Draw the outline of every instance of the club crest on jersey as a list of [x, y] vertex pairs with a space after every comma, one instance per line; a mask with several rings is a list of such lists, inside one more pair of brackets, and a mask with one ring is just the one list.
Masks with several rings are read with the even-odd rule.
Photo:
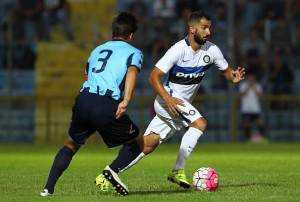
[[195, 115], [196, 111], [195, 113], [195, 110], [191, 110], [189, 111], [189, 115], [191, 115], [191, 116]]
[[206, 55], [203, 57], [203, 61], [206, 63], [209, 63], [210, 61], [210, 56]]

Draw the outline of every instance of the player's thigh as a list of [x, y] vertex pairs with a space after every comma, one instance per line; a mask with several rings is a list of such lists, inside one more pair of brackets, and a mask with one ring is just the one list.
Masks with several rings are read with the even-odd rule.
[[204, 125], [204, 123], [206, 128], [206, 122], [202, 115], [201, 114], [196, 107], [195, 107], [186, 100], [182, 100], [184, 101], [184, 106], [178, 105], [178, 107], [183, 111], [179, 113], [179, 115], [180, 117], [183, 125], [187, 127], [194, 123], [196, 125]]
[[83, 145], [85, 142], [95, 131], [96, 130], [89, 126], [89, 117], [87, 116], [88, 112], [86, 108], [86, 104], [89, 100], [88, 96], [84, 95], [85, 94], [80, 94], [77, 98], [75, 103], [72, 109], [72, 116], [70, 125], [69, 130], [69, 135], [72, 141], [73, 140], [76, 144], [81, 145]]
[[125, 114], [118, 119], [114, 117], [105, 125], [98, 128], [97, 129], [97, 130], [102, 137], [104, 141], [108, 147], [115, 147], [129, 142], [134, 140], [138, 137], [139, 133], [139, 130], [135, 123], [131, 120], [129, 116]]
[[164, 142], [175, 134], [175, 130], [170, 122], [172, 122], [172, 120], [163, 118], [156, 115], [152, 120], [148, 126], [144, 134], [144, 136], [153, 135], [158, 135], [160, 140], [160, 142]]

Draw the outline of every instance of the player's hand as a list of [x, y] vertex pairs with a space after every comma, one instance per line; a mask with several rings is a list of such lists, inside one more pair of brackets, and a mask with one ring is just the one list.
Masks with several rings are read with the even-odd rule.
[[179, 113], [183, 111], [178, 107], [178, 105], [185, 106], [183, 103], [184, 103], [184, 101], [178, 98], [170, 96], [169, 96], [164, 99], [164, 100], [170, 112], [174, 115], [180, 116], [179, 115]]
[[119, 119], [126, 111], [129, 103], [128, 100], [123, 100], [120, 104], [119, 102], [118, 108], [116, 112], [116, 119]]
[[233, 83], [237, 83], [244, 79], [245, 77], [245, 68], [239, 67], [237, 69], [232, 71], [232, 73], [234, 77], [232, 80]]

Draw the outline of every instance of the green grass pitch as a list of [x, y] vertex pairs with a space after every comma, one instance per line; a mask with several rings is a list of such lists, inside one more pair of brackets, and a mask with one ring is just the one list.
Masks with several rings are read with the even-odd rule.
[[102, 145], [85, 145], [74, 158], [69, 168], [60, 179], [56, 187], [55, 195], [50, 198], [43, 198], [39, 196], [46, 179], [55, 154], [61, 146], [38, 146], [17, 144], [11, 145], [1, 144], [0, 149], [0, 201], [70, 201], [74, 202], [81, 201], [105, 201], [109, 202], [120, 201], [136, 201], [151, 202], [170, 201], [174, 202], [201, 201], [300, 201], [300, 144], [265, 144], [261, 145], [245, 144], [198, 144], [187, 163], [186, 172], [191, 180], [192, 172], [201, 167], [209, 166], [216, 169], [220, 177], [220, 186], [215, 192], [205, 193], [194, 190], [184, 190], [166, 180], [168, 174], [174, 164], [177, 155], [178, 145], [170, 144], [161, 145], [155, 152], [143, 159], [140, 163], [121, 174], [121, 178], [128, 186], [131, 195], [122, 198], [111, 191], [104, 194], [99, 192], [94, 185], [93, 180], [111, 160], [113, 160], [118, 151], [117, 149], [111, 150], [106, 148]]

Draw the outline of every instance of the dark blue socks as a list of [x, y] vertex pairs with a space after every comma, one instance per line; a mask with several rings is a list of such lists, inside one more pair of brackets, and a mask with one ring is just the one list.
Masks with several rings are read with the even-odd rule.
[[117, 157], [109, 166], [114, 172], [118, 173], [123, 170], [130, 166], [130, 165], [140, 154], [142, 152], [139, 146], [136, 142], [131, 142], [133, 143], [125, 144], [124, 145], [119, 152], [118, 156]]
[[57, 181], [62, 174], [69, 165], [71, 161], [74, 154], [75, 154], [72, 150], [65, 146], [64, 147], [60, 149], [55, 158], [51, 169], [48, 178], [46, 186], [45, 184], [45, 189], [48, 189], [49, 193], [51, 193], [51, 195], [54, 191], [54, 188]]

